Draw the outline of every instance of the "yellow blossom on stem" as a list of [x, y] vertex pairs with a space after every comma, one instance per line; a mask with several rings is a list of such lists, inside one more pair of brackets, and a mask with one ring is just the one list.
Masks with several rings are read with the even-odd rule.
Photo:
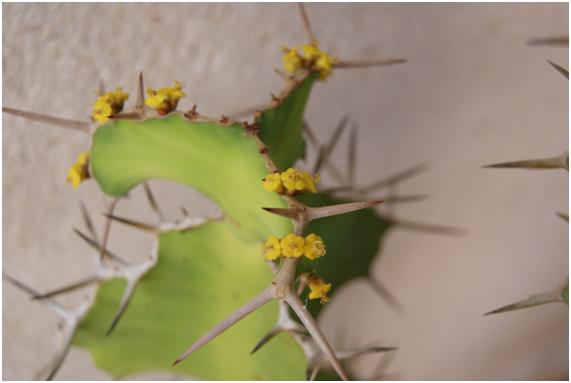
[[280, 242], [282, 254], [285, 257], [293, 257], [297, 258], [303, 255], [305, 242], [304, 238], [300, 236], [290, 233]]
[[307, 62], [315, 61], [320, 58], [322, 52], [319, 48], [319, 44], [316, 42], [309, 44], [304, 44], [302, 48], [304, 53], [303, 59]]
[[264, 245], [264, 250], [266, 258], [270, 260], [274, 260], [278, 258], [282, 255], [281, 244], [280, 246], [280, 241], [277, 237], [273, 236], [269, 236], [267, 240]]
[[333, 67], [337, 62], [337, 60], [326, 52], [321, 52], [321, 56], [315, 61], [314, 68], [316, 70], [320, 73], [320, 79], [324, 80], [331, 75]]
[[90, 177], [89, 172], [89, 153], [85, 152], [78, 155], [76, 162], [72, 165], [68, 171], [66, 180], [72, 184], [73, 188], [77, 188], [81, 182]]
[[122, 111], [125, 102], [129, 97], [129, 95], [123, 91], [122, 87], [117, 87], [114, 92], [109, 92], [99, 96], [96, 101], [93, 107], [92, 112], [92, 118], [96, 121], [100, 123], [104, 123], [111, 117], [117, 114]]
[[304, 255], [311, 260], [314, 260], [326, 254], [325, 246], [322, 239], [317, 235], [312, 233], [305, 238]]
[[290, 168], [286, 171], [281, 174], [282, 183], [286, 190], [289, 195], [297, 194], [305, 192], [309, 192], [316, 193], [317, 191], [315, 185], [319, 180], [319, 177], [314, 178], [306, 172], [303, 172], [293, 168]]
[[294, 73], [299, 70], [302, 66], [302, 60], [298, 52], [297, 48], [290, 48], [284, 47], [284, 53], [282, 57], [282, 60], [285, 70], [290, 73]]
[[330, 299], [327, 294], [331, 288], [331, 283], [326, 283], [320, 278], [316, 276], [310, 276], [308, 283], [310, 290], [309, 299], [320, 299], [321, 304], [327, 303]]
[[146, 105], [157, 110], [160, 115], [165, 115], [176, 109], [177, 106], [180, 99], [187, 95], [182, 90], [183, 86], [179, 81], [175, 81], [172, 87], [162, 88], [158, 90], [150, 89], [147, 90], [147, 97], [145, 101]]
[[302, 172], [302, 176], [304, 180], [305, 184], [305, 190], [308, 191], [312, 193], [317, 193], [316, 184], [320, 183], [320, 177], [317, 173], [313, 178], [309, 173], [305, 172]]
[[264, 179], [262, 185], [264, 189], [265, 190], [269, 192], [275, 192], [279, 194], [283, 194], [284, 192], [284, 185], [283, 187], [281, 176], [279, 172], [275, 172], [275, 173], [268, 174]]

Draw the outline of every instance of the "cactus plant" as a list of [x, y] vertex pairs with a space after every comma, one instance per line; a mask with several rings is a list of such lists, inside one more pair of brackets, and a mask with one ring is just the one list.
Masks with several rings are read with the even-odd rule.
[[[284, 55], [284, 90], [256, 114], [252, 122], [238, 121], [229, 117], [211, 118], [201, 115], [196, 108], [177, 112], [178, 101], [185, 95], [181, 84], [146, 91], [141, 74], [133, 108], [122, 110], [129, 97], [123, 89], [100, 93], [94, 104], [91, 121], [73, 121], [4, 107], [3, 112], [83, 132], [93, 137], [89, 153], [81, 153], [68, 172], [68, 181], [75, 187], [92, 178], [109, 198], [106, 223], [102, 233], [96, 231], [85, 208], [83, 212], [87, 232], [75, 231], [91, 247], [98, 266], [93, 275], [56, 290], [39, 292], [7, 274], [6, 279], [58, 312], [65, 320], [65, 339], [43, 377], [54, 378], [71, 344], [88, 349], [99, 367], [118, 377], [151, 369], [172, 371], [204, 379], [286, 379], [315, 378], [320, 369], [330, 364], [341, 378], [348, 379], [341, 362], [366, 353], [392, 351], [392, 345], [373, 345], [351, 350], [333, 350], [315, 320], [323, 305], [344, 284], [359, 277], [370, 278], [369, 269], [383, 235], [393, 226], [454, 234], [454, 229], [403, 221], [382, 215], [371, 208], [382, 201], [371, 196], [380, 186], [395, 183], [424, 169], [420, 165], [391, 178], [362, 188], [354, 188], [350, 174], [347, 183], [328, 191], [316, 191], [314, 175], [291, 167], [305, 154], [304, 109], [313, 86], [336, 69], [399, 64], [402, 59], [361, 62], [337, 60], [320, 49], [302, 6], [301, 11], [310, 42], [299, 48], [288, 49]], [[147, 182], [152, 179], [165, 179], [191, 186], [215, 202], [223, 214], [204, 218], [187, 216], [176, 222], [166, 222]], [[129, 262], [106, 246], [113, 220], [153, 236], [155, 241], [149, 257], [138, 263]], [[114, 214], [116, 204], [139, 184], [144, 187], [157, 222], [141, 222]], [[54, 297], [93, 284], [100, 286], [94, 299], [70, 310], [58, 304]], [[315, 170], [334, 166], [327, 161], [346, 124], [342, 122], [328, 145], [321, 146]], [[394, 308], [400, 305], [378, 280], [372, 282]], [[354, 145], [349, 160], [351, 170], [354, 166]], [[269, 243], [264, 260], [263, 243]]]

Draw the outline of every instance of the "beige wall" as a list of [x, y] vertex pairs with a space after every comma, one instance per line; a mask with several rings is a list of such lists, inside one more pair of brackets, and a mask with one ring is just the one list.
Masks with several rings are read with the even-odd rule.
[[[405, 314], [397, 315], [363, 282], [355, 282], [329, 305], [323, 324], [336, 345], [359, 346], [376, 338], [401, 347], [387, 370], [396, 379], [528, 379], [563, 378], [568, 376], [568, 309], [560, 304], [492, 317], [482, 317], [483, 312], [553, 287], [568, 275], [568, 227], [553, 212], [568, 211], [568, 175], [562, 171], [533, 172], [480, 169], [482, 164], [529, 157], [556, 155], [568, 147], [568, 82], [545, 63], [547, 58], [568, 67], [567, 48], [525, 46], [528, 38], [565, 34], [568, 30], [568, 6], [564, 4], [455, 5], [381, 4], [353, 5], [309, 5], [308, 10], [322, 45], [336, 56], [353, 59], [408, 57], [407, 65], [382, 69], [336, 72], [327, 83], [318, 85], [308, 106], [308, 119], [321, 137], [328, 137], [343, 114], [349, 112], [360, 128], [358, 182], [363, 184], [427, 160], [431, 169], [399, 187], [401, 194], [429, 193], [429, 200], [392, 206], [396, 217], [466, 227], [468, 235], [456, 238], [401, 231], [391, 231], [383, 245], [383, 257], [374, 264], [374, 274], [383, 280], [408, 308]], [[234, 4], [124, 5], [10, 4], [3, 5], [3, 105], [68, 117], [87, 117], [100, 78], [110, 85], [121, 84], [134, 91], [136, 72], [143, 70], [150, 85], [161, 86], [177, 78], [187, 84], [186, 107], [196, 102], [204, 114], [221, 115], [266, 102], [281, 86], [272, 69], [280, 65], [280, 45], [301, 43], [305, 38], [295, 6]], [[4, 115], [3, 124], [3, 269], [43, 291], [88, 274], [93, 266], [84, 246], [70, 228], [81, 225], [78, 202], [84, 200], [101, 226], [101, 197], [94, 182], [74, 191], [65, 182], [65, 173], [78, 152], [90, 147], [87, 137]], [[57, 317], [4, 282], [3, 287], [3, 379], [31, 379], [48, 360], [56, 337]], [[184, 187], [165, 183], [155, 187], [170, 217], [176, 216], [180, 203], [193, 213], [213, 211]], [[110, 377], [93, 366], [87, 351], [73, 349], [58, 379], [105, 379]], [[132, 258], [146, 254], [149, 243], [117, 226], [111, 238], [111, 246]], [[144, 219], [149, 217], [141, 193], [137, 191], [118, 213]], [[360, 377], [370, 377], [379, 357], [367, 357], [353, 367]], [[85, 292], [61, 299], [67, 303], [77, 302]]]

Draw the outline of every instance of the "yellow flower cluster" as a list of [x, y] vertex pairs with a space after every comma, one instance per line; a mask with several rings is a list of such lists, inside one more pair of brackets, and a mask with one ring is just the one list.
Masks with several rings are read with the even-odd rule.
[[176, 109], [178, 103], [180, 99], [187, 95], [182, 90], [183, 86], [179, 81], [175, 81], [172, 87], [167, 87], [156, 90], [152, 89], [147, 89], [147, 97], [144, 103], [148, 106], [155, 109], [161, 116], [167, 114]]
[[338, 62], [336, 58], [323, 51], [319, 47], [319, 43], [316, 41], [310, 44], [306, 44], [301, 47], [302, 55], [299, 54], [300, 48], [290, 48], [284, 47], [284, 54], [282, 57], [284, 68], [288, 73], [294, 73], [303, 68], [318, 72], [320, 74], [320, 78], [324, 80], [331, 75], [333, 66]]
[[264, 178], [262, 186], [267, 192], [275, 192], [281, 195], [285, 194], [290, 195], [300, 194], [306, 192], [317, 193], [316, 185], [320, 180], [319, 175], [312, 177], [309, 173], [290, 168], [286, 171], [281, 173], [277, 172], [269, 174]]
[[264, 250], [266, 258], [270, 260], [274, 260], [280, 257], [298, 258], [303, 255], [312, 260], [316, 259], [326, 254], [325, 246], [321, 238], [315, 234], [310, 234], [305, 238], [291, 233], [281, 240], [274, 236], [269, 236], [264, 245]]
[[83, 180], [90, 178], [89, 171], [89, 152], [79, 154], [75, 163], [71, 167], [68, 171], [67, 177], [67, 181], [70, 182], [73, 188], [77, 188]]
[[129, 95], [123, 91], [122, 87], [117, 87], [114, 92], [109, 92], [99, 96], [96, 101], [93, 107], [91, 117], [96, 121], [100, 123], [104, 123], [111, 117], [117, 114], [122, 111], [125, 102], [129, 97]]
[[308, 278], [308, 283], [310, 291], [308, 298], [311, 299], [320, 299], [320, 303], [323, 304], [327, 303], [330, 299], [327, 294], [331, 288], [331, 283], [325, 283], [324, 280], [314, 275], [310, 275]]

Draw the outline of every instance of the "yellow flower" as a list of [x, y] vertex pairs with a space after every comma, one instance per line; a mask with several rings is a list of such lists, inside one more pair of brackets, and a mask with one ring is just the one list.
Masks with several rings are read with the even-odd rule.
[[310, 290], [309, 299], [320, 299], [321, 304], [327, 303], [330, 299], [327, 294], [331, 288], [331, 284], [329, 283], [326, 284], [322, 279], [316, 276], [309, 276], [309, 286]]
[[306, 191], [308, 191], [312, 193], [317, 193], [316, 184], [320, 183], [320, 177], [317, 173], [313, 178], [309, 173], [303, 171], [302, 176], [303, 178], [305, 183], [305, 187]]
[[312, 233], [305, 238], [304, 255], [311, 260], [314, 260], [326, 254], [325, 246], [322, 239], [317, 235]]
[[319, 59], [322, 53], [322, 52], [319, 48], [319, 47], [318, 43], [310, 43], [312, 44], [307, 44], [303, 45], [304, 59], [307, 62], [315, 61], [315, 60]]
[[313, 178], [307, 172], [303, 172], [293, 168], [289, 168], [286, 172], [281, 173], [281, 177], [283, 185], [289, 194], [292, 195], [298, 193], [308, 192], [316, 193], [317, 191], [315, 185], [319, 180], [319, 177]]
[[281, 245], [282, 255], [285, 257], [293, 257], [297, 258], [304, 254], [304, 247], [305, 241], [303, 237], [290, 233], [285, 238], [281, 240]]
[[275, 173], [268, 174], [264, 179], [262, 185], [264, 189], [265, 190], [269, 192], [275, 192], [279, 194], [283, 194], [284, 190], [280, 173], [279, 172], [275, 172]]
[[319, 47], [318, 41], [310, 44], [305, 44], [303, 47], [304, 56], [303, 57], [303, 62], [304, 66], [312, 70], [319, 72], [321, 80], [324, 80], [331, 75], [333, 67], [337, 63], [337, 59], [330, 55], [326, 52], [321, 50]]
[[333, 65], [337, 63], [337, 60], [326, 52], [322, 52], [321, 56], [317, 59], [314, 65], [314, 69], [320, 73], [320, 79], [324, 80], [331, 75], [332, 71]]
[[92, 118], [96, 121], [100, 123], [104, 123], [111, 117], [117, 114], [122, 111], [125, 102], [129, 97], [129, 95], [123, 91], [122, 87], [117, 87], [115, 91], [106, 93], [98, 97], [93, 107], [92, 112]]
[[280, 242], [278, 238], [274, 236], [269, 236], [267, 240], [264, 245], [264, 250], [266, 258], [270, 260], [274, 260], [281, 256], [282, 255]]
[[304, 191], [306, 184], [306, 180], [303, 175], [299, 170], [290, 167], [287, 171], [282, 173], [281, 176], [283, 184], [288, 192], [292, 193], [298, 191]]
[[147, 90], [147, 97], [145, 101], [146, 105], [155, 109], [161, 115], [167, 114], [176, 109], [179, 100], [187, 95], [182, 90], [183, 86], [179, 81], [175, 81], [172, 87], [162, 88], [158, 90], [150, 89]]
[[85, 152], [78, 155], [76, 162], [72, 165], [68, 171], [67, 177], [67, 181], [72, 184], [73, 188], [77, 188], [83, 180], [87, 179], [90, 177], [88, 168], [89, 164], [89, 153]]
[[297, 48], [288, 49], [287, 47], [284, 47], [284, 53], [282, 57], [282, 60], [285, 70], [290, 73], [294, 73], [302, 67], [302, 60], [299, 56]]

